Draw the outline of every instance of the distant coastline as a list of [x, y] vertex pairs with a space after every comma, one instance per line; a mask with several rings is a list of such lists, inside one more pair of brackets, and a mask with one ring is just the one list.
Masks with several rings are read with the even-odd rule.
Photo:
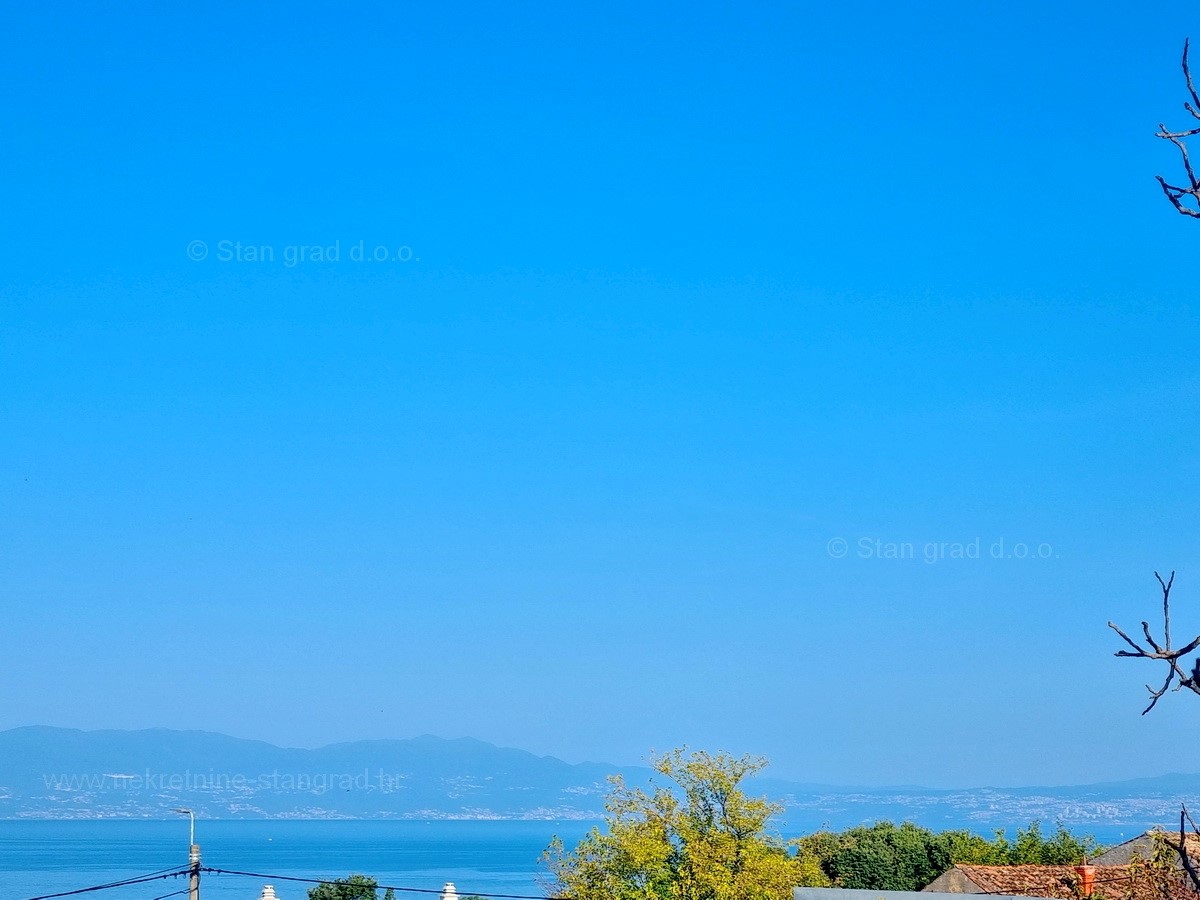
[[[609, 775], [620, 774], [631, 785], [648, 784], [652, 770], [593, 763], [574, 764], [472, 739], [449, 740], [428, 736], [405, 740], [344, 743], [307, 751], [198, 731], [94, 731], [31, 727], [0, 731], [0, 821], [156, 820], [168, 817], [170, 808], [185, 805], [207, 820], [321, 821], [592, 822], [602, 819]], [[1200, 796], [1200, 774], [1171, 774], [1125, 781], [1057, 787], [939, 789], [916, 787], [874, 788], [818, 785], [763, 777], [748, 784], [751, 790], [783, 804], [782, 820], [811, 831], [823, 826], [838, 828], [882, 819], [913, 821], [933, 829], [966, 828], [984, 833], [1039, 821], [1078, 829], [1141, 828], [1176, 818], [1179, 801]]]

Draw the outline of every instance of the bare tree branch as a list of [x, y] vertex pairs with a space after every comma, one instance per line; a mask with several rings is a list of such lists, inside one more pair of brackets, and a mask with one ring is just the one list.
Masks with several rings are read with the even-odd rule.
[[[1131, 649], [1115, 651], [1117, 657], [1161, 660], [1167, 662], [1167, 672], [1161, 687], [1157, 689], [1146, 684], [1151, 700], [1141, 715], [1147, 714], [1174, 684], [1175, 691], [1187, 688], [1200, 696], [1200, 656], [1196, 659], [1189, 674], [1180, 664], [1180, 659], [1200, 649], [1200, 634], [1178, 649], [1172, 646], [1170, 610], [1170, 597], [1175, 577], [1174, 570], [1165, 581], [1157, 571], [1153, 573], [1162, 591], [1163, 637], [1161, 645], [1154, 638], [1146, 621], [1140, 622], [1148, 647], [1144, 647], [1131, 638], [1113, 622], [1107, 623]], [[1200, 865], [1189, 851], [1188, 836], [1200, 837], [1200, 831], [1185, 805], [1181, 804], [1179, 829], [1177, 845], [1164, 835], [1160, 838], [1166, 846], [1177, 853], [1193, 891], [1200, 896]], [[1185, 42], [1184, 64], [1188, 87], [1197, 106], [1188, 109], [1200, 118], [1195, 109], [1200, 107], [1187, 65], [1187, 46]], [[1165, 880], [1162, 885], [1164, 900], [1168, 900], [1174, 894]], [[1190, 164], [1187, 171], [1195, 184]], [[1184, 209], [1192, 214], [1200, 216], [1197, 212]], [[1183, 149], [1185, 163], [1188, 154]], [[1178, 197], [1173, 200], [1178, 205]]]
[[1151, 700], [1142, 714], [1148, 713], [1173, 685], [1175, 691], [1186, 688], [1200, 695], [1200, 657], [1196, 660], [1190, 673], [1181, 666], [1179, 660], [1200, 648], [1200, 634], [1181, 648], [1173, 648], [1170, 631], [1170, 597], [1175, 575], [1173, 570], [1165, 581], [1157, 572], [1153, 573], [1161, 586], [1163, 603], [1163, 639], [1161, 646], [1151, 634], [1149, 625], [1145, 620], [1141, 623], [1147, 646], [1143, 647], [1131, 638], [1111, 620], [1108, 624], [1133, 650], [1117, 650], [1114, 656], [1167, 661], [1167, 675], [1161, 687], [1156, 690], [1150, 685], [1146, 685]]
[[1194, 834], [1200, 835], [1200, 830], [1197, 829], [1196, 824], [1192, 819], [1186, 805], [1181, 805], [1180, 838], [1180, 854], [1184, 868], [1192, 882], [1194, 888], [1200, 892], [1200, 875], [1190, 855], [1187, 851], [1187, 837], [1184, 827], [1185, 821], [1189, 824]]
[[[1200, 183], [1195, 174], [1184, 139], [1200, 133], [1200, 128], [1176, 132], [1168, 130], [1164, 123], [1160, 123], [1156, 137], [1170, 141], [1178, 148], [1188, 181], [1186, 187], [1168, 183], [1161, 175], [1156, 177], [1165, 195], [1179, 213], [1195, 218], [1200, 218]], [[1182, 58], [1182, 66], [1188, 91], [1191, 97], [1191, 102], [1185, 101], [1184, 108], [1193, 118], [1200, 119], [1200, 97], [1197, 93], [1190, 70], [1189, 57], [1190, 40], [1185, 40]], [[1189, 205], [1184, 199], [1190, 197], [1195, 206]]]
[[1185, 39], [1185, 43], [1183, 53], [1182, 64], [1188, 89], [1195, 107], [1185, 102], [1185, 107], [1195, 118], [1200, 118], [1200, 113], [1196, 113], [1196, 108], [1200, 106], [1200, 96], [1198, 96], [1192, 80], [1188, 64], [1188, 52], [1190, 39]]
[[1178, 853], [1183, 869], [1196, 891], [1200, 891], [1200, 873], [1194, 860], [1187, 850], [1188, 826], [1190, 826], [1192, 834], [1200, 835], [1200, 833], [1185, 804], [1181, 804], [1179, 839], [1177, 846], [1164, 836], [1163, 841], [1168, 847]]
[[[1176, 572], [1172, 571], [1169, 577], [1169, 581], [1164, 582], [1158, 571], [1154, 573], [1156, 579], [1160, 585], [1163, 595], [1164, 635], [1166, 645], [1169, 647], [1171, 642], [1170, 629], [1169, 596]], [[1189, 88], [1191, 88], [1191, 82], [1189, 76]]]

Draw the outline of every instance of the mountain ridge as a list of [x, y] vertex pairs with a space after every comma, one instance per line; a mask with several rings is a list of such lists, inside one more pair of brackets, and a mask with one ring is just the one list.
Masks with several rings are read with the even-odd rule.
[[[600, 819], [609, 775], [622, 775], [630, 785], [646, 786], [655, 773], [648, 767], [589, 762], [575, 763], [470, 737], [446, 738], [425, 734], [411, 738], [341, 741], [314, 748], [288, 747], [196, 729], [91, 730], [32, 725], [0, 731], [0, 818], [66, 818], [155, 817], [173, 806], [188, 806], [209, 818], [363, 818]], [[828, 785], [759, 776], [747, 787], [781, 801], [787, 821], [840, 827], [881, 818], [909, 819], [934, 827], [1015, 827], [1036, 819], [1074, 825], [1147, 825], [1177, 817], [1179, 800], [1200, 795], [1200, 774], [1170, 773], [1125, 780], [1060, 786], [947, 788]]]

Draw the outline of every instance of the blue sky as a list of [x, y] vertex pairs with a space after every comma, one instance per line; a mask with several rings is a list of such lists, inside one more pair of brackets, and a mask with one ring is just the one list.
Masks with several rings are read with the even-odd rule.
[[777, 775], [810, 781], [947, 785], [1074, 782], [1165, 773], [1200, 736], [1200, 703], [1177, 695], [1142, 719], [1143, 683], [1158, 673], [1115, 658], [1109, 617], [1133, 627], [1156, 609], [1155, 569], [1178, 568], [1176, 634], [1199, 631], [1196, 251], [1200, 226], [1173, 213], [1152, 178], [1178, 169], [1156, 123], [1186, 124], [1178, 51], [1200, 21], [1185, 3], [1147, 3], [1136, 11], [1081, 3], [849, 4], [831, 5], [452, 5], [166, 9], [150, 3], [115, 16], [77, 6], [9, 8], [0, 31], [0, 604], [0, 725], [201, 728], [300, 746], [363, 738], [466, 734], [564, 757], [630, 763], [677, 744], [767, 754]]

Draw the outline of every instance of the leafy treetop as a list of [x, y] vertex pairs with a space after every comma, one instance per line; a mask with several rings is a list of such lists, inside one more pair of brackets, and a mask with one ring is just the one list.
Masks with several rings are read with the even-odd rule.
[[[347, 878], [323, 883], [308, 889], [308, 900], [377, 900], [378, 885], [376, 879], [360, 874], [352, 874]], [[394, 900], [394, 892], [389, 886], [384, 895], [384, 900]]]
[[627, 786], [619, 776], [610, 779], [612, 787], [606, 801], [606, 828], [594, 828], [575, 849], [567, 851], [557, 837], [542, 856], [551, 876], [550, 891], [579, 900], [790, 900], [793, 886], [829, 884], [812, 855], [790, 853], [784, 841], [768, 832], [770, 821], [781, 808], [765, 799], [746, 796], [741, 782], [765, 768], [765, 759], [751, 756], [737, 757], [678, 749], [653, 759], [653, 768], [675, 785], [657, 787], [650, 793]]

